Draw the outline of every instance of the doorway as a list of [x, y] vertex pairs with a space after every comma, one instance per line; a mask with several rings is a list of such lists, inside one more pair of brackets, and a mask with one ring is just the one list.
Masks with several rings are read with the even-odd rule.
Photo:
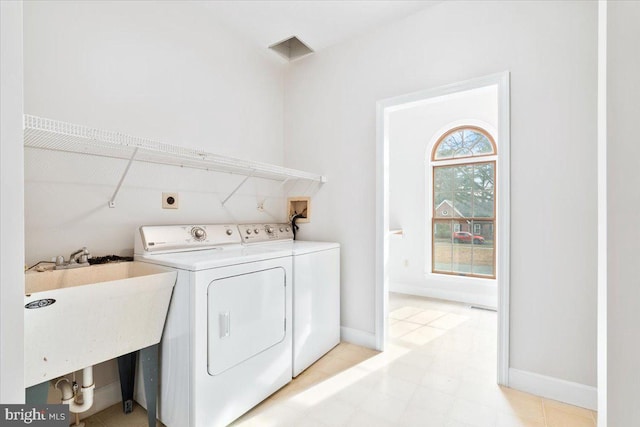
[[[509, 347], [509, 108], [509, 72], [497, 74], [427, 90], [382, 100], [377, 103], [377, 175], [376, 198], [376, 348], [384, 351], [387, 332], [387, 319], [390, 285], [390, 241], [406, 234], [403, 226], [396, 217], [392, 217], [390, 209], [390, 131], [392, 113], [434, 103], [448, 97], [452, 98], [477, 90], [495, 90], [497, 101], [497, 118], [494, 126], [482, 121], [459, 123], [454, 120], [446, 124], [449, 129], [461, 125], [485, 125], [498, 141], [497, 154], [493, 160], [496, 166], [495, 183], [495, 226], [485, 227], [494, 234], [494, 268], [495, 282], [492, 286], [485, 277], [470, 278], [457, 274], [434, 276], [432, 259], [434, 254], [433, 214], [434, 210], [432, 190], [424, 191], [424, 210], [430, 217], [424, 216], [424, 263], [417, 268], [423, 268], [425, 278], [431, 276], [433, 286], [424, 296], [454, 299], [471, 303], [462, 297], [451, 297], [451, 289], [484, 289], [484, 294], [476, 292], [480, 297], [478, 305], [497, 308], [498, 335], [497, 344], [497, 383], [508, 386]], [[433, 167], [429, 151], [434, 147], [438, 138], [447, 132], [447, 127], [424, 138], [433, 138], [425, 149], [424, 182], [433, 185], [433, 176], [428, 177]], [[469, 247], [473, 249], [473, 244], [486, 243], [478, 238], [472, 238]], [[469, 220], [468, 230], [474, 233], [474, 223]], [[463, 241], [460, 235], [458, 240], [450, 243], [457, 245]], [[466, 161], [452, 159], [453, 164]], [[477, 247], [487, 253], [487, 247]], [[457, 248], [462, 252], [469, 248]], [[492, 304], [491, 287], [494, 293]]]

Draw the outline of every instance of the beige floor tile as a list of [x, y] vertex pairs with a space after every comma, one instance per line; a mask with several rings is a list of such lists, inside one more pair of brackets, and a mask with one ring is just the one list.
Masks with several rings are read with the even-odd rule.
[[545, 413], [547, 425], [549, 427], [595, 427], [595, 422], [591, 416], [586, 417], [558, 409], [554, 407], [549, 407], [545, 405]]
[[422, 324], [422, 325], [426, 325], [431, 322], [447, 314], [447, 312], [435, 310], [431, 310], [427, 309], [417, 314], [404, 319], [405, 321]]
[[408, 408], [404, 413], [397, 424], [400, 427], [418, 427], [422, 426], [435, 427], [445, 427], [446, 417], [441, 414], [426, 410], [417, 408]]
[[390, 423], [397, 423], [403, 415], [408, 403], [407, 401], [393, 397], [377, 391], [372, 391], [359, 407], [360, 412], [361, 411]]
[[264, 427], [289, 426], [297, 425], [299, 420], [302, 419], [305, 414], [303, 411], [297, 410], [285, 405], [279, 404], [274, 404], [258, 414], [249, 420], [250, 423]]
[[349, 419], [348, 424], [349, 427], [394, 427], [396, 424], [388, 421], [380, 417], [367, 413], [368, 412], [357, 411], [353, 417]]
[[350, 404], [337, 399], [329, 399], [306, 411], [304, 419], [309, 418], [317, 420], [326, 424], [329, 426], [344, 426], [351, 417], [355, 414], [356, 408]]
[[400, 360], [396, 360], [389, 364], [378, 372], [383, 375], [413, 383], [417, 385], [420, 384], [422, 377], [428, 368], [424, 367], [418, 367], [404, 363]]
[[545, 416], [542, 403], [542, 398], [526, 393], [505, 387], [499, 387], [503, 395], [503, 399], [498, 409], [502, 413], [518, 416], [532, 420], [543, 420]]
[[429, 323], [429, 326], [436, 328], [447, 330], [452, 329], [459, 326], [470, 319], [470, 317], [466, 315], [462, 315], [450, 313], [447, 314]]
[[345, 387], [337, 392], [334, 397], [353, 406], [358, 406], [368, 397], [371, 392], [371, 388], [356, 383]]
[[572, 405], [567, 404], [553, 400], [544, 398], [546, 399], [542, 399], [545, 409], [553, 408], [572, 414], [579, 415], [586, 418], [593, 417], [593, 411], [587, 409]]
[[416, 390], [412, 398], [409, 403], [408, 408], [409, 409], [428, 411], [432, 413], [447, 415], [453, 406], [455, 400], [454, 396], [435, 390], [425, 387], [419, 386]]
[[394, 319], [403, 320], [407, 318], [415, 315], [419, 313], [424, 310], [419, 308], [410, 306], [404, 306], [394, 310], [389, 313], [388, 317]]
[[[304, 417], [296, 421], [298, 423], [290, 427], [334, 427], [331, 425], [323, 422], [314, 418], [312, 418]], [[255, 426], [258, 427], [260, 426]]]
[[420, 346], [424, 345], [436, 339], [445, 332], [441, 329], [437, 329], [430, 326], [422, 326], [418, 324], [419, 328], [416, 329], [400, 337], [400, 341], [406, 343], [415, 345]]
[[453, 419], [447, 419], [445, 422], [445, 427], [477, 427], [477, 425], [471, 424], [470, 424]]
[[452, 395], [455, 395], [459, 388], [461, 383], [460, 379], [455, 378], [440, 374], [436, 372], [428, 371], [423, 376], [421, 380], [421, 385], [428, 388]]
[[517, 415], [510, 415], [502, 413], [498, 413], [496, 427], [546, 427], [545, 419], [530, 419]]
[[448, 418], [453, 420], [465, 423], [479, 427], [488, 427], [495, 426], [497, 419], [497, 414], [494, 408], [460, 398], [456, 398]]
[[422, 325], [417, 323], [408, 322], [399, 320], [391, 325], [389, 325], [388, 334], [390, 338], [398, 338], [403, 336], [407, 334], [412, 331], [422, 327]]
[[312, 369], [312, 371], [319, 371], [331, 375], [341, 372], [355, 365], [353, 362], [337, 357], [330, 355], [326, 355], [315, 363], [308, 369]]
[[415, 351], [410, 351], [405, 354], [400, 355], [395, 361], [416, 367], [419, 370], [426, 370], [433, 362], [433, 357], [430, 355], [422, 353]]
[[375, 350], [345, 342], [341, 342], [340, 344], [330, 351], [327, 355], [333, 356], [356, 364], [361, 362], [380, 353], [380, 352]]
[[378, 383], [374, 385], [371, 389], [385, 394], [403, 401], [409, 401], [413, 395], [418, 386], [416, 383], [408, 381], [389, 375], [383, 375], [380, 379]]

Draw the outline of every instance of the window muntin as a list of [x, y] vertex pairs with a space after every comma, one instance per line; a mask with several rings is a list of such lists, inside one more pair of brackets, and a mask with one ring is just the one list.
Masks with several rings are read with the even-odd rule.
[[[437, 273], [488, 278], [495, 278], [495, 174], [496, 162], [473, 158], [497, 154], [494, 140], [486, 131], [476, 127], [459, 127], [449, 131], [440, 138], [434, 147], [432, 155], [432, 200], [433, 204], [432, 221], [432, 272]], [[459, 163], [459, 158], [470, 158], [468, 163]]]
[[432, 160], [441, 160], [473, 157], [496, 155], [496, 147], [492, 137], [485, 131], [479, 127], [467, 126], [452, 129], [445, 133], [435, 144], [432, 156]]

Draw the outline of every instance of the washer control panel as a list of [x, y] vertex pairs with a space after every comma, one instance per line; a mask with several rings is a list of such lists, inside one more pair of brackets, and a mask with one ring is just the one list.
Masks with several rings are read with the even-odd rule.
[[140, 227], [138, 236], [136, 236], [136, 253], [167, 252], [204, 249], [221, 246], [227, 244], [238, 244], [242, 241], [238, 233], [237, 227], [232, 224], [199, 224], [197, 225], [176, 225], [154, 226], [144, 226]]
[[244, 243], [261, 243], [270, 241], [293, 240], [293, 232], [290, 224], [286, 223], [259, 223], [257, 224], [242, 224], [238, 225], [238, 229]]

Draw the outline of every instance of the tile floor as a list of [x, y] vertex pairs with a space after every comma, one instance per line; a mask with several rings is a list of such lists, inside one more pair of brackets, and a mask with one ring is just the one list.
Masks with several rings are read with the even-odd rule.
[[[597, 424], [595, 412], [495, 385], [496, 371], [496, 312], [468, 308], [466, 305], [398, 294], [390, 294], [389, 339], [386, 351], [382, 353], [347, 343], [342, 343], [283, 388], [235, 422], [232, 426], [353, 427], [400, 426], [415, 427], [593, 427]], [[146, 412], [138, 406], [132, 415], [124, 416], [118, 404], [87, 419], [87, 427], [146, 427]]]

